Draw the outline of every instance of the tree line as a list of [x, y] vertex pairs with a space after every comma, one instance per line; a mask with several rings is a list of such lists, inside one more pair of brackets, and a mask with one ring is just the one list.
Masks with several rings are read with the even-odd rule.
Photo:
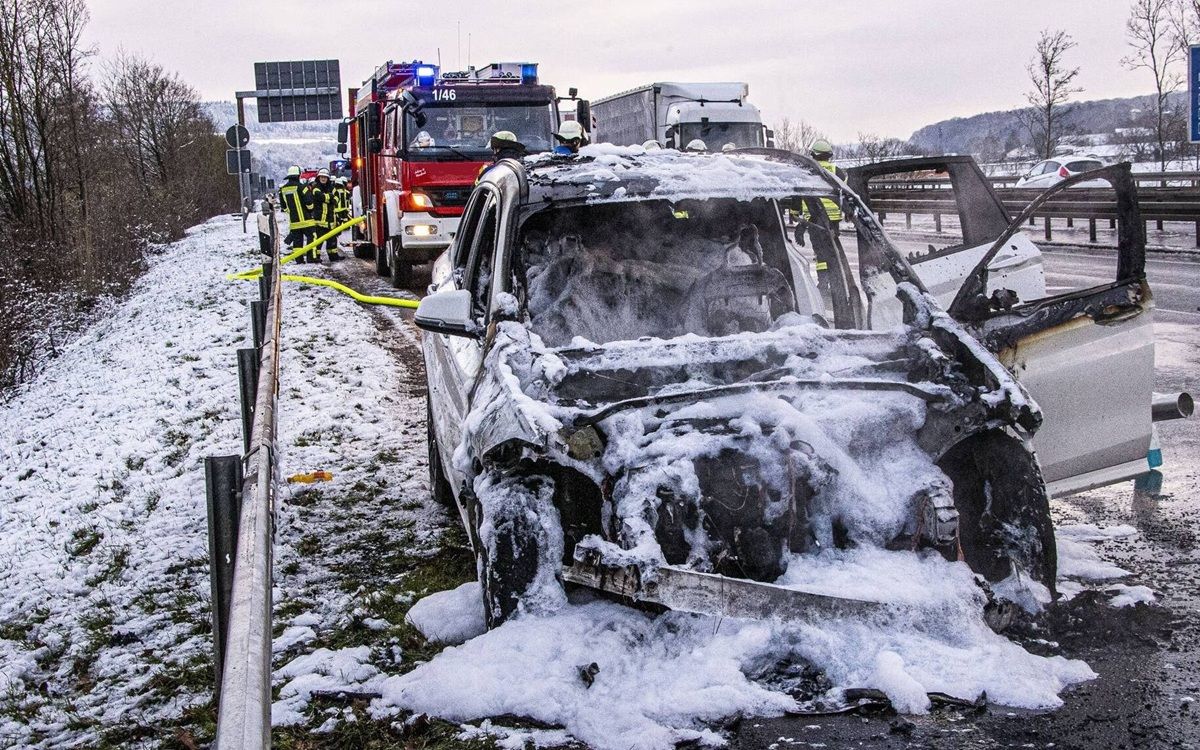
[[[1119, 62], [1125, 69], [1144, 73], [1154, 86], [1149, 107], [1129, 112], [1128, 126], [1111, 135], [1111, 143], [1123, 146], [1127, 158], [1137, 161], [1158, 161], [1160, 169], [1165, 171], [1171, 163], [1193, 158], [1200, 169], [1200, 150], [1189, 143], [1187, 108], [1179, 105], [1178, 94], [1185, 85], [1189, 45], [1200, 43], [1200, 0], [1133, 0], [1126, 23], [1127, 52]], [[1016, 111], [1016, 133], [1002, 129], [967, 145], [984, 161], [999, 161], [1015, 149], [1034, 159], [1050, 159], [1064, 142], [1077, 133], [1067, 117], [1073, 98], [1084, 90], [1076, 81], [1081, 68], [1069, 60], [1078, 45], [1065, 29], [1046, 29], [1041, 32], [1026, 67], [1027, 83], [1023, 107]], [[838, 145], [837, 157], [872, 162], [907, 154], [916, 156], [927, 150], [913, 143], [869, 133], [859, 133], [854, 143]], [[818, 128], [802, 119], [797, 121], [786, 117], [775, 128], [777, 146], [795, 151], [805, 152], [814, 140], [825, 137]]]
[[237, 185], [224, 174], [224, 144], [193, 88], [157, 63], [123, 52], [104, 62], [81, 41], [88, 14], [84, 0], [0, 0], [0, 395], [33, 375], [40, 363], [56, 354], [65, 334], [85, 320], [100, 299], [124, 292], [139, 274], [156, 246], [182, 237], [186, 227], [237, 206]]

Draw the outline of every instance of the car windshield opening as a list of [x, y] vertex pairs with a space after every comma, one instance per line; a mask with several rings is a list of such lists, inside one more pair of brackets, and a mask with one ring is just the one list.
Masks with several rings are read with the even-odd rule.
[[478, 160], [491, 159], [490, 139], [493, 134], [500, 131], [511, 131], [530, 153], [550, 150], [553, 130], [552, 112], [549, 104], [498, 105], [481, 103], [450, 102], [426, 104], [422, 109], [426, 121], [420, 127], [411, 111], [405, 116], [405, 135], [406, 155], [411, 158], [439, 159], [454, 158], [454, 152]]
[[798, 317], [778, 206], [769, 200], [708, 199], [702, 200], [622, 202], [553, 208], [533, 214], [522, 226], [516, 268], [522, 284], [531, 328], [550, 346], [566, 346], [578, 338], [597, 344], [648, 337], [667, 338], [688, 334], [718, 336], [747, 331], [765, 331]]

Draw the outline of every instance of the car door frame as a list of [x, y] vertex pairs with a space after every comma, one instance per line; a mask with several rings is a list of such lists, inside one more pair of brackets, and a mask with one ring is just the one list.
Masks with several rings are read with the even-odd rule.
[[[908, 255], [908, 260], [928, 289], [946, 307], [974, 266], [973, 256], [982, 257], [997, 237], [1008, 229], [1012, 222], [1012, 216], [975, 160], [970, 155], [948, 155], [892, 160], [857, 166], [847, 170], [847, 183], [874, 213], [878, 213], [870, 193], [871, 180], [905, 173], [924, 172], [944, 173], [950, 181], [962, 236], [961, 243], [918, 256]], [[1015, 238], [1008, 257], [997, 261], [1004, 265], [1005, 273], [997, 278], [997, 286], [1013, 289], [1027, 298], [1041, 298], [1045, 288], [1040, 249], [1023, 235]]]
[[[947, 310], [953, 318], [974, 328], [981, 341], [1027, 386], [1047, 417], [1035, 441], [1051, 495], [1061, 496], [1128, 479], [1145, 472], [1152, 422], [1150, 410], [1153, 385], [1154, 344], [1152, 314], [1153, 300], [1145, 275], [1145, 236], [1130, 164], [1124, 163], [1074, 175], [1049, 188], [1023, 210], [977, 263]], [[1113, 282], [1007, 306], [986, 295], [988, 264], [1029, 219], [1057, 194], [1078, 183], [1098, 179], [1108, 181], [1116, 196], [1118, 250], [1115, 278]], [[1068, 458], [1060, 458], [1068, 447], [1103, 438], [1109, 442]], [[1094, 375], [1087, 383], [1068, 377], [1071, 372]]]

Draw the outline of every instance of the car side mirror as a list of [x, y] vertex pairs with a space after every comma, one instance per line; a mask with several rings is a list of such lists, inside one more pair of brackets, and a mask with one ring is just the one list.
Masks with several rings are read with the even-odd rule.
[[339, 142], [337, 145], [337, 154], [344, 155], [347, 151], [347, 144], [343, 142]]
[[472, 301], [470, 290], [446, 290], [427, 296], [421, 300], [414, 316], [414, 323], [423, 330], [448, 335], [478, 338], [479, 326], [471, 317]]

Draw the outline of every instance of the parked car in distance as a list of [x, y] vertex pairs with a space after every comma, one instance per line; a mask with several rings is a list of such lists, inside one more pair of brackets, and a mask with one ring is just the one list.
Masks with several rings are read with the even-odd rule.
[[[1106, 166], [1099, 158], [1092, 156], [1062, 156], [1039, 162], [1015, 183], [1016, 188], [1047, 188], [1069, 177]], [[1104, 182], [1085, 181], [1076, 186], [1080, 187], [1106, 187]]]

